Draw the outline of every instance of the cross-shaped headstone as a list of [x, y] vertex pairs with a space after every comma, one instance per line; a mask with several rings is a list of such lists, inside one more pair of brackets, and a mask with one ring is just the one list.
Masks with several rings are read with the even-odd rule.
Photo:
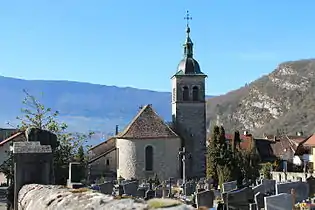
[[152, 190], [153, 188], [153, 186], [152, 186], [154, 182], [154, 180], [150, 178], [148, 181], [149, 185], [149, 190]]
[[185, 186], [186, 182], [186, 156], [188, 156], [191, 154], [187, 152], [186, 151], [184, 146], [180, 152], [179, 150], [179, 154], [182, 158], [183, 170], [182, 174], [183, 172], [183, 181], [184, 191], [184, 195], [186, 195], [186, 186], [185, 188], [186, 184]]
[[172, 178], [170, 177], [168, 181], [169, 183], [169, 193], [168, 197], [171, 198], [172, 196]]

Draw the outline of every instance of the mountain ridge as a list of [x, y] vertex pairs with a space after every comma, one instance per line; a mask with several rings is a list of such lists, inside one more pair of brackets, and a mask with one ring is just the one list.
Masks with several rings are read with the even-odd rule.
[[261, 137], [263, 133], [284, 134], [294, 134], [297, 132], [304, 131], [305, 135], [310, 134], [315, 132], [315, 123], [311, 120], [315, 115], [315, 108], [312, 101], [315, 101], [315, 59], [303, 59], [295, 61], [288, 61], [280, 63], [272, 72], [259, 78], [251, 83], [245, 86], [221, 96], [215, 97], [208, 100], [207, 107], [207, 119], [214, 122], [219, 115], [220, 121], [228, 131], [239, 130], [247, 130], [256, 135]]

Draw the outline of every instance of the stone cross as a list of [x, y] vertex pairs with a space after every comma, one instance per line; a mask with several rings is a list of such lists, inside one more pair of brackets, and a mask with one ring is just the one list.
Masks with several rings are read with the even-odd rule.
[[169, 193], [168, 197], [172, 197], [172, 178], [170, 177], [168, 181], [169, 183]]
[[154, 188], [152, 186], [154, 182], [155, 181], [150, 178], [148, 181], [149, 185], [149, 190], [152, 190]]
[[185, 188], [186, 184], [185, 186], [186, 182], [186, 156], [190, 154], [187, 152], [186, 151], [184, 146], [180, 152], [179, 150], [179, 155], [182, 157], [183, 171], [182, 170], [183, 176], [183, 181], [184, 191], [184, 195], [186, 195], [186, 186]]

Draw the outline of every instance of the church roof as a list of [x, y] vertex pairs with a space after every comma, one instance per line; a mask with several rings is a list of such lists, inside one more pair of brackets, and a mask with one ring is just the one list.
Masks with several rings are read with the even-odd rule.
[[153, 110], [152, 105], [145, 105], [130, 123], [124, 130], [124, 131], [118, 134], [117, 138], [147, 139], [145, 138], [175, 138], [179, 136], [163, 121], [163, 119]]

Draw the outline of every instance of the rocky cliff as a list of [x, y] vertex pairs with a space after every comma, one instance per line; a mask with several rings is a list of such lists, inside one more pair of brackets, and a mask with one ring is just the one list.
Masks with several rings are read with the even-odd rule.
[[315, 116], [315, 59], [309, 59], [305, 60], [293, 61], [282, 63], [271, 73], [237, 90], [231, 92], [227, 94], [209, 99], [207, 103], [207, 113], [210, 126], [218, 121], [223, 124], [227, 131], [231, 132], [236, 129], [241, 130], [247, 130], [257, 135], [261, 135], [264, 133], [281, 133], [294, 134], [301, 131], [307, 134], [315, 133], [315, 121], [313, 120]]

